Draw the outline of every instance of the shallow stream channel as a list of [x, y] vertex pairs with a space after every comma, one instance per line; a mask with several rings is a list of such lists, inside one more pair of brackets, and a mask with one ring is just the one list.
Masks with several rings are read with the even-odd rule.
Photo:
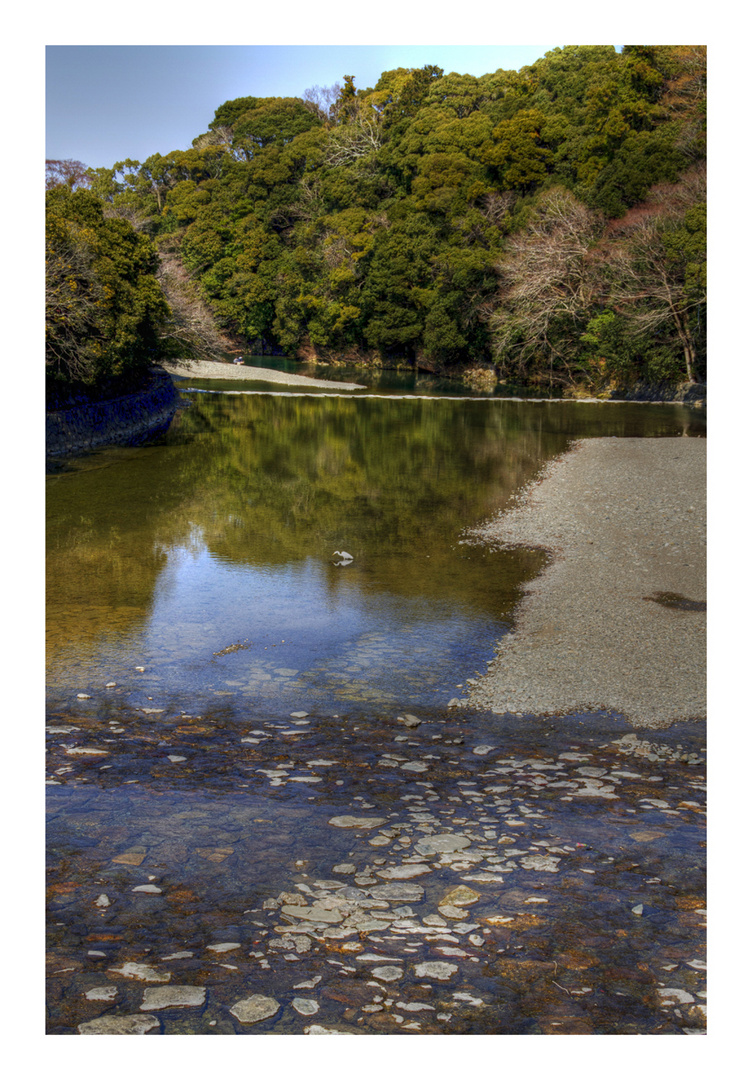
[[384, 385], [352, 395], [181, 381], [181, 407], [168, 433], [150, 446], [105, 449], [57, 465], [47, 478], [47, 676], [48, 1034], [702, 1034], [705, 1029], [705, 727], [685, 722], [659, 732], [634, 731], [624, 717], [602, 714], [538, 717], [475, 711], [462, 704], [463, 691], [490, 663], [526, 585], [545, 565], [539, 550], [499, 551], [462, 543], [464, 531], [491, 517], [573, 438], [704, 435], [704, 412], [676, 405], [519, 401]]

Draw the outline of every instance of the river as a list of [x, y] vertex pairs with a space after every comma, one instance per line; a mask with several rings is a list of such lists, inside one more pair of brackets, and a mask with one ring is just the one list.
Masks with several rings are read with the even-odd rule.
[[[350, 397], [187, 382], [170, 432], [149, 447], [105, 449], [57, 466], [47, 479], [47, 633], [49, 952], [48, 1032], [61, 1034], [138, 1027], [155, 1034], [303, 1033], [318, 1028], [369, 1033], [676, 1033], [698, 1025], [697, 966], [682, 968], [680, 1018], [661, 996], [659, 961], [697, 961], [702, 943], [702, 832], [698, 806], [704, 739], [692, 725], [678, 726], [648, 747], [622, 720], [575, 716], [551, 723], [449, 709], [458, 688], [490, 660], [525, 585], [543, 566], [540, 552], [490, 551], [461, 543], [464, 530], [488, 518], [574, 437], [703, 435], [704, 412], [680, 406], [500, 400], [381, 377], [380, 384]], [[614, 799], [581, 797], [592, 775], [609, 778]], [[577, 929], [585, 909], [590, 942]]]

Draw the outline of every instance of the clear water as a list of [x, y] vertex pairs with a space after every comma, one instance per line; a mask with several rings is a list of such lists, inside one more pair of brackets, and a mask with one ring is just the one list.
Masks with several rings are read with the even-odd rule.
[[[580, 437], [703, 435], [703, 415], [681, 407], [504, 401], [408, 395], [341, 397], [241, 391], [192, 382], [169, 433], [150, 447], [102, 450], [59, 466], [47, 479], [48, 889], [48, 1033], [75, 1034], [90, 1020], [143, 1016], [151, 983], [123, 973], [124, 964], [150, 964], [174, 984], [205, 988], [202, 1006], [158, 1008], [152, 1034], [304, 1034], [309, 1024], [364, 1033], [679, 1033], [698, 1019], [663, 1008], [658, 990], [672, 964], [671, 986], [696, 994], [702, 943], [701, 731], [676, 729], [656, 761], [627, 755], [613, 742], [630, 728], [614, 717], [507, 718], [446, 708], [465, 680], [483, 668], [511, 623], [520, 590], [543, 566], [537, 551], [489, 552], [462, 543], [463, 531], [493, 515], [552, 456]], [[311, 889], [326, 903], [353, 884], [355, 900], [388, 921], [301, 933], [276, 898]], [[412, 903], [369, 899], [392, 872], [403, 874], [421, 841], [435, 832], [468, 835], [474, 862], [431, 861]], [[463, 882], [478, 892], [466, 919], [429, 938], [422, 918], [436, 918], [445, 894]], [[259, 1024], [242, 1024], [230, 1009], [252, 993], [273, 997], [280, 1010]], [[614, 802], [579, 796], [582, 762], [613, 785]], [[513, 849], [534, 855], [560, 848], [556, 874], [508, 862]], [[381, 983], [357, 956], [397, 957], [398, 976]], [[330, 821], [345, 815], [378, 815], [385, 828], [340, 829]], [[421, 963], [453, 963], [449, 981], [430, 982]], [[418, 715], [421, 727], [408, 729], [398, 718]], [[301, 994], [317, 1011], [298, 1012]]]
[[[334, 706], [339, 702], [437, 704], [446, 700], [453, 685], [491, 655], [493, 644], [507, 628], [520, 586], [541, 567], [541, 556], [531, 552], [490, 553], [461, 543], [463, 530], [493, 515], [547, 458], [562, 452], [575, 435], [672, 435], [701, 426], [695, 412], [672, 406], [593, 405], [428, 399], [328, 398], [272, 394], [188, 392], [169, 434], [156, 446], [103, 450], [65, 465], [48, 479], [47, 514], [48, 689], [57, 703], [113, 680], [139, 694], [192, 708], [216, 695], [286, 710], [294, 703]], [[353, 555], [343, 566], [337, 550]]]

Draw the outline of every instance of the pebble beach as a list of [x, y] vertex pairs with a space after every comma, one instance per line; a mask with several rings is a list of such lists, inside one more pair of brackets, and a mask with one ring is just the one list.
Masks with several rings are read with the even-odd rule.
[[515, 629], [501, 641], [487, 674], [469, 685], [468, 703], [500, 713], [553, 714], [585, 709], [620, 713], [636, 728], [665, 728], [675, 721], [706, 718], [706, 601], [705, 542], [706, 440], [697, 438], [596, 438], [577, 442], [568, 453], [548, 464], [511, 507], [466, 537], [466, 542], [543, 548], [551, 555], [548, 567], [529, 587], [515, 614]]
[[173, 362], [163, 361], [160, 366], [170, 374], [177, 377], [199, 379], [215, 379], [239, 381], [258, 381], [301, 386], [322, 389], [351, 390], [364, 389], [361, 384], [317, 379], [306, 376], [267, 368], [199, 360], [182, 360]]

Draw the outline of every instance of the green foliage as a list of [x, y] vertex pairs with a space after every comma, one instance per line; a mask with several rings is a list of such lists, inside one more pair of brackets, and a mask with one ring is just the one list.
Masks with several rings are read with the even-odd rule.
[[90, 191], [73, 191], [68, 187], [56, 187], [47, 193], [46, 259], [47, 263], [46, 330], [46, 364], [51, 379], [95, 385], [111, 377], [136, 378], [158, 358], [160, 330], [170, 313], [156, 277], [158, 259], [153, 244], [121, 218], [105, 218], [101, 202]]
[[[500, 70], [477, 78], [432, 67], [386, 70], [372, 88], [362, 89], [346, 74], [326, 110], [298, 98], [240, 97], [218, 106], [208, 131], [194, 139], [192, 148], [88, 172], [90, 191], [111, 214], [175, 252], [224, 332], [296, 352], [345, 350], [349, 356], [379, 353], [382, 360], [428, 360], [446, 367], [494, 363], [519, 378], [566, 384], [698, 365], [703, 349], [705, 283], [703, 197], [698, 191], [677, 213], [651, 208], [652, 219], [662, 219], [660, 244], [641, 262], [635, 233], [627, 245], [621, 225], [607, 229], [605, 219], [629, 221], [656, 189], [677, 184], [704, 160], [705, 53], [703, 47], [671, 46], [566, 46], [517, 73]], [[656, 292], [649, 301], [618, 300], [632, 272], [652, 280], [665, 265], [681, 304], [674, 317]], [[77, 262], [80, 295], [95, 295], [90, 259]], [[568, 249], [564, 193], [568, 196], [574, 248]], [[615, 252], [632, 252], [617, 274]], [[649, 307], [662, 313], [646, 334]]]

